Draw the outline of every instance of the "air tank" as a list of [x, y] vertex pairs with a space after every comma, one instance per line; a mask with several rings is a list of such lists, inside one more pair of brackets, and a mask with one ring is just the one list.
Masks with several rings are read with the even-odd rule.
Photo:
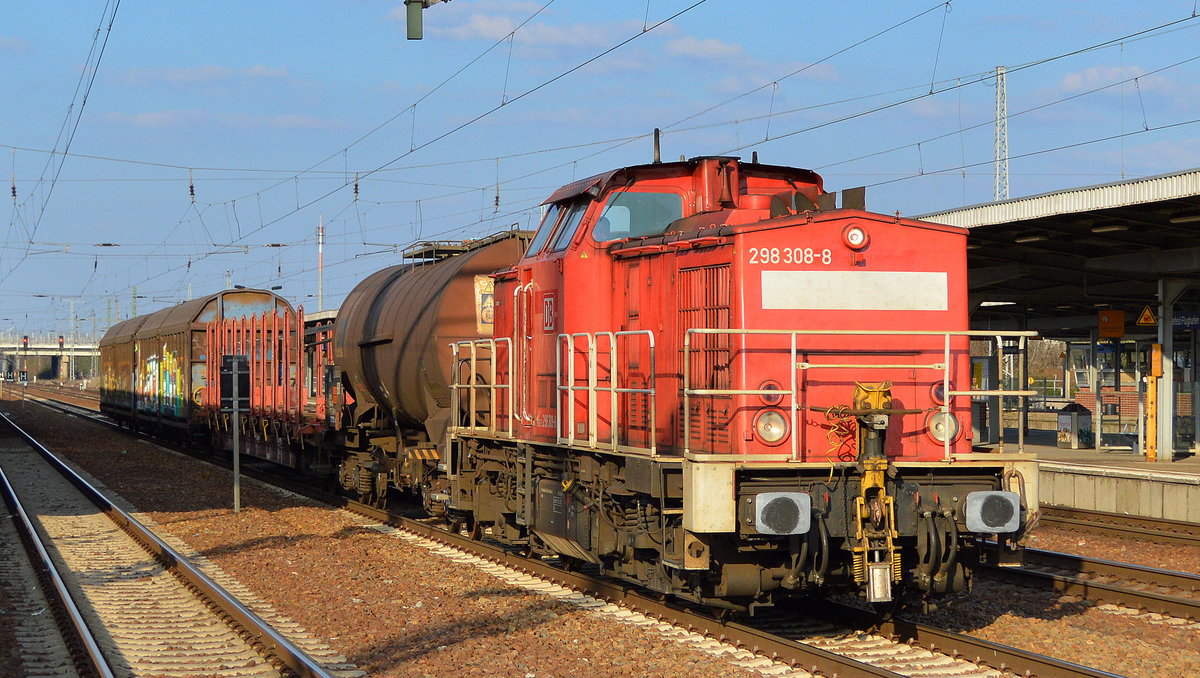
[[370, 405], [377, 405], [401, 428], [426, 428], [430, 441], [439, 439], [449, 420], [452, 342], [492, 337], [493, 305], [491, 274], [515, 265], [529, 241], [526, 232], [509, 232], [462, 244], [428, 246], [407, 255], [425, 260], [384, 268], [362, 281], [349, 293], [337, 315], [334, 344], [335, 358], [355, 399], [355, 414], [360, 417]]

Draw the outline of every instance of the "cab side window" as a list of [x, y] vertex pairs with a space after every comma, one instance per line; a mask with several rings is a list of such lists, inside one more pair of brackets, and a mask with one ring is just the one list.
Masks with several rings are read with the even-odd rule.
[[583, 200], [571, 205], [563, 218], [550, 250], [555, 252], [563, 250], [570, 242], [591, 201]]
[[659, 235], [665, 232], [669, 225], [676, 220], [682, 218], [682, 197], [675, 193], [660, 193], [620, 191], [612, 195], [606, 203], [593, 231], [593, 239], [599, 243], [623, 239]]
[[531, 257], [536, 255], [545, 244], [558, 221], [562, 211], [562, 206], [558, 204], [549, 205], [543, 217], [541, 224], [529, 246], [524, 257]]

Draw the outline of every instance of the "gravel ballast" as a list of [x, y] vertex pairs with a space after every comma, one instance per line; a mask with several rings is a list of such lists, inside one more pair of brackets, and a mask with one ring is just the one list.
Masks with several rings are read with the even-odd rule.
[[50, 448], [64, 455], [151, 517], [162, 530], [175, 535], [372, 676], [516, 676], [520, 677], [691, 676], [710, 678], [760, 675], [637, 626], [605, 620], [579, 607], [508, 585], [481, 571], [431, 554], [425, 549], [371, 529], [349, 514], [242, 480], [242, 513], [232, 514], [230, 473], [92, 424], [31, 405], [21, 408], [2, 403], [16, 421]]
[[[514, 588], [478, 570], [433, 555], [422, 548], [371, 529], [345, 512], [317, 506], [299, 498], [243, 481], [243, 513], [232, 514], [229, 473], [88, 423], [29, 405], [24, 410], [0, 403], [47, 445], [62, 452], [188, 544], [373, 676], [656, 676], [761, 676], [638, 627], [606, 620], [578, 607]], [[926, 622], [1128, 676], [1189, 676], [1200, 663], [1200, 630], [1188, 625], [979, 579], [973, 596], [925, 617]], [[1077, 533], [1061, 535], [1042, 527], [1031, 546], [1066, 550], [1053, 545], [1074, 539], [1076, 553], [1097, 547], [1107, 558], [1174, 568], [1181, 558], [1200, 559], [1182, 547], [1115, 542]]]

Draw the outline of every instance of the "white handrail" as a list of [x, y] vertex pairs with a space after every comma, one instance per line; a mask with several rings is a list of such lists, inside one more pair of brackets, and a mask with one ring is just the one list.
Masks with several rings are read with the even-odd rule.
[[[587, 412], [589, 425], [588, 446], [599, 449], [598, 428], [597, 394], [604, 391], [610, 393], [610, 435], [607, 445], [612, 451], [623, 450], [647, 453], [651, 456], [657, 456], [657, 400], [654, 385], [656, 374], [655, 338], [651, 330], [628, 330], [616, 332], [558, 334], [556, 340], [556, 385], [555, 410], [558, 429], [556, 435], [559, 444], [576, 445], [574, 392], [584, 390], [588, 392]], [[619, 393], [641, 393], [649, 396], [650, 424], [649, 447], [633, 446], [622, 446], [620, 442], [620, 426]], [[619, 337], [646, 336], [648, 341], [650, 373], [650, 388], [629, 388], [620, 386]], [[575, 386], [575, 341], [582, 338], [588, 341], [588, 382], [586, 386]], [[599, 386], [598, 346], [600, 337], [608, 339], [609, 369], [609, 386]], [[567, 431], [564, 437], [562, 430], [563, 418], [562, 405], [563, 392], [568, 395]], [[563, 347], [568, 355], [566, 383], [563, 383]]]
[[[452, 431], [468, 430], [488, 432], [494, 434], [498, 433], [497, 399], [500, 390], [508, 390], [507, 437], [514, 437], [514, 429], [513, 348], [511, 339], [503, 337], [490, 339], [464, 340], [451, 343], [453, 369], [450, 386], [452, 419], [450, 427]], [[478, 389], [489, 389], [489, 426], [480, 426], [477, 419], [477, 393]], [[498, 347], [502, 344], [508, 344], [508, 372], [510, 383], [499, 384], [497, 367]], [[476, 384], [480, 347], [487, 349], [490, 366], [490, 383]], [[467, 425], [459, 425], [460, 389], [467, 389], [469, 404]], [[461, 351], [464, 347], [469, 348], [469, 382], [465, 384], [460, 382]]]
[[[780, 394], [791, 399], [790, 425], [792, 433], [790, 438], [791, 456], [794, 461], [799, 461], [798, 436], [798, 394], [797, 371], [820, 368], [853, 369], [929, 369], [942, 371], [942, 381], [947, 387], [943, 403], [939, 408], [942, 413], [950, 414], [950, 397], [987, 395], [1026, 397], [1037, 394], [1030, 390], [983, 390], [949, 391], [951, 362], [950, 340], [951, 336], [968, 337], [984, 337], [996, 340], [1002, 357], [1004, 337], [1018, 338], [1020, 351], [1024, 351], [1027, 338], [1039, 336], [1036, 331], [1001, 331], [869, 330], [792, 330], [693, 328], [685, 330], [683, 350], [683, 394], [684, 454], [690, 453], [691, 434], [690, 417], [690, 397], [695, 396]], [[791, 336], [790, 364], [797, 369], [791, 369], [791, 387], [789, 391], [776, 390], [766, 391], [743, 389], [691, 389], [690, 377], [691, 342], [693, 335], [720, 335], [735, 336], [758, 335]], [[813, 336], [944, 336], [943, 362], [926, 364], [844, 363], [832, 363], [824, 364], [798, 360], [797, 338], [801, 335]], [[945, 459], [950, 460], [950, 448], [953, 436], [946, 436], [943, 442]], [[1023, 449], [1024, 436], [1019, 426], [1019, 448]], [[843, 354], [861, 352], [846, 349], [838, 352]]]

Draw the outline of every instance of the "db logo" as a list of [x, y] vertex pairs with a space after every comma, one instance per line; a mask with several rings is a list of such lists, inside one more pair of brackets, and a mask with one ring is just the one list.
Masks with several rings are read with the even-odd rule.
[[543, 330], [548, 333], [552, 333], [556, 330], [557, 324], [555, 297], [553, 293], [546, 293], [543, 299]]

